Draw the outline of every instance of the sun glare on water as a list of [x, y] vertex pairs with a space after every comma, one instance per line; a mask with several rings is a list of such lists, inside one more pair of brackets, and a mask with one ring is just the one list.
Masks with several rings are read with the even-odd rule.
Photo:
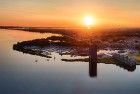
[[95, 25], [95, 18], [94, 18], [91, 16], [85, 16], [84, 19], [84, 23], [88, 28], [94, 25]]

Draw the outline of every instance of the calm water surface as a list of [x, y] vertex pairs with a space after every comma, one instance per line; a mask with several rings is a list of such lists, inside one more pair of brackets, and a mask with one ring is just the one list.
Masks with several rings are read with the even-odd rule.
[[12, 47], [15, 43], [39, 38], [48, 37], [53, 35], [55, 34], [41, 34], [29, 32], [20, 31], [12, 30], [0, 30], [0, 84], [0, 94], [139, 94], [140, 90], [140, 66], [137, 66], [135, 71], [133, 72], [129, 72], [126, 70], [115, 65], [111, 64], [97, 64], [97, 76], [95, 77], [90, 77], [89, 74], [89, 64], [84, 62], [65, 62], [60, 60], [58, 55], [54, 53], [57, 57], [57, 59], [48, 59], [44, 57], [36, 56], [28, 54], [23, 54], [22, 52], [14, 51]]

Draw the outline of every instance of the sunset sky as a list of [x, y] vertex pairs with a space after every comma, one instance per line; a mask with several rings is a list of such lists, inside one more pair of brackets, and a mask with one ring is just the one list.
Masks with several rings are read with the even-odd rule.
[[84, 26], [83, 22], [83, 18], [86, 16], [92, 16], [96, 19], [96, 23], [95, 26], [106, 26], [113, 27], [111, 26], [130, 27], [140, 27], [140, 0], [0, 0], [0, 25], [9, 25], [28, 26], [36, 26], [55, 27], [80, 27]]

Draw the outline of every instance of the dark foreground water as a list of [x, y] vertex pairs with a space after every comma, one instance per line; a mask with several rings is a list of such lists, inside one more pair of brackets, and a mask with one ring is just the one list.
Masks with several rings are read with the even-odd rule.
[[[65, 62], [60, 60], [59, 58], [63, 58], [62, 57], [55, 53], [52, 54], [57, 58], [54, 58], [50, 59], [43, 57], [27, 54], [23, 54], [22, 52], [14, 51], [12, 47], [15, 43], [27, 40], [30, 40], [45, 37], [51, 36], [53, 34], [41, 34], [21, 31], [7, 30], [0, 30], [0, 94], [139, 94], [140, 90], [140, 66], [137, 66], [135, 71], [131, 72], [128, 71], [123, 68], [120, 67], [112, 64], [97, 64], [97, 76], [93, 77], [90, 77], [89, 64], [88, 62]], [[94, 68], [93, 71], [95, 71]]]

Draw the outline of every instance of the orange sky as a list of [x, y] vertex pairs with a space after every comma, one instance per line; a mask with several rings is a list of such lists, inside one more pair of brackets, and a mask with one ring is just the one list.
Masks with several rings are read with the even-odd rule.
[[55, 27], [84, 27], [83, 18], [84, 16], [89, 15], [94, 16], [92, 17], [96, 18], [96, 23], [95, 27], [101, 26], [116, 27], [140, 27], [140, 10], [140, 0], [0, 0], [0, 25], [9, 25], [28, 26], [36, 26]]

